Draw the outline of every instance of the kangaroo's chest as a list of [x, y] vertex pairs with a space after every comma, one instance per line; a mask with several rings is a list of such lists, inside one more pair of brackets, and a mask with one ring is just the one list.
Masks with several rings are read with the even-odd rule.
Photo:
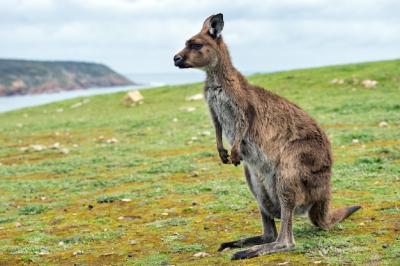
[[236, 127], [236, 121], [238, 118], [238, 113], [239, 115], [238, 109], [233, 99], [221, 88], [216, 88], [214, 89], [208, 89], [205, 94], [205, 98], [209, 106], [217, 117], [221, 125], [224, 134], [228, 141], [232, 144], [234, 139]]

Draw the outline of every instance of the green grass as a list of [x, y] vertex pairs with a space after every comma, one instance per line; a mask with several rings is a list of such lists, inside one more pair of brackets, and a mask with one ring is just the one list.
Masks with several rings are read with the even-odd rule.
[[[245, 261], [229, 261], [233, 251], [216, 252], [221, 242], [261, 233], [260, 220], [256, 204], [246, 185], [241, 168], [221, 164], [217, 156], [213, 129], [204, 101], [188, 102], [185, 97], [201, 92], [202, 84], [165, 87], [143, 91], [144, 104], [128, 108], [121, 104], [123, 93], [91, 97], [89, 102], [76, 109], [70, 107], [83, 99], [76, 99], [0, 114], [0, 265], [57, 265], [61, 264], [100, 265], [241, 265], [277, 264], [287, 262], [297, 266], [317, 263], [337, 265], [346, 264], [373, 264], [394, 265], [399, 263], [400, 241], [400, 61], [396, 60], [253, 75], [249, 78], [251, 82], [265, 87], [296, 102], [314, 117], [326, 131], [333, 145], [335, 160], [333, 182], [334, 206], [359, 204], [364, 207], [349, 219], [327, 232], [316, 230], [305, 217], [297, 217], [294, 226], [297, 249], [290, 253], [270, 255]], [[57, 142], [70, 153], [63, 153], [56, 149], [41, 151], [22, 151], [21, 148], [36, 144], [50, 146]], [[379, 82], [376, 89], [366, 89], [354, 80], [373, 79]], [[342, 86], [329, 83], [334, 78], [344, 79]], [[210, 257], [193, 257], [197, 252], [208, 252]], [[384, 120], [390, 125], [384, 128], [378, 126]], [[117, 143], [106, 143], [110, 138], [117, 138]], [[188, 107], [196, 107], [194, 112], [184, 111]]]

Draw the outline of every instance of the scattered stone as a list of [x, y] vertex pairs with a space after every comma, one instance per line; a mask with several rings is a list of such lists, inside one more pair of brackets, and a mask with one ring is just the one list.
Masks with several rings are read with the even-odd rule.
[[161, 213], [162, 216], [166, 216], [170, 215], [166, 212]]
[[379, 123], [379, 127], [381, 128], [385, 128], [389, 126], [387, 122], [383, 121]]
[[106, 143], [111, 144], [117, 143], [119, 141], [117, 139], [113, 137], [113, 138], [106, 140]]
[[38, 144], [34, 144], [36, 145], [31, 145], [31, 148], [35, 151], [42, 151], [46, 149], [46, 146]]
[[375, 88], [378, 83], [377, 81], [373, 80], [366, 79], [368, 80], [363, 80], [361, 84], [366, 88], [371, 88], [369, 89]]
[[201, 132], [201, 135], [204, 136], [210, 136], [211, 134], [211, 132], [209, 131], [205, 131]]
[[199, 252], [193, 255], [195, 257], [207, 257], [212, 256], [208, 253], [204, 252]]
[[129, 198], [124, 198], [120, 200], [123, 202], [130, 202], [133, 200]]
[[382, 245], [382, 249], [383, 248], [385, 249], [389, 247], [389, 244], [385, 243]]
[[359, 140], [357, 139], [353, 139], [352, 142], [354, 144], [358, 144], [359, 142]]
[[29, 147], [21, 147], [19, 150], [22, 152], [26, 152], [29, 151]]
[[364, 226], [366, 224], [362, 222], [358, 224], [361, 226]]
[[128, 257], [132, 258], [130, 257], [134, 257], [134, 253], [130, 253], [129, 252]]
[[81, 250], [76, 250], [78, 251], [73, 252], [73, 255], [76, 256], [82, 255], [85, 253]]
[[76, 103], [70, 106], [71, 109], [74, 109], [82, 106], [84, 104], [81, 102], [77, 102], [79, 103]]
[[4, 227], [0, 227], [0, 230], [4, 230], [6, 228]]
[[321, 261], [314, 261], [314, 264], [321, 264], [323, 262]]
[[189, 112], [193, 112], [197, 109], [194, 107], [188, 107], [184, 109], [186, 110], [184, 111]]
[[142, 217], [140, 216], [136, 216], [132, 215], [130, 216], [122, 216], [118, 217], [118, 220], [123, 220], [130, 221], [134, 220], [139, 219]]
[[45, 250], [41, 250], [41, 251], [37, 253], [37, 254], [42, 256], [50, 254], [49, 251]]
[[47, 198], [43, 196], [40, 198], [42, 201], [45, 201]]
[[194, 136], [194, 137], [191, 138], [192, 141], [197, 141], [198, 139], [198, 138]]
[[176, 118], [174, 118], [173, 121], [174, 122], [176, 123], [177, 121], [178, 123], [178, 119]]
[[191, 173], [191, 177], [198, 177], [199, 175], [200, 174], [196, 171], [194, 171]]
[[228, 247], [224, 249], [223, 248], [222, 252], [226, 252], [230, 250], [230, 248]]
[[19, 222], [16, 222], [15, 225], [17, 228], [22, 226], [23, 225]]
[[74, 148], [78, 148], [80, 146], [77, 144], [73, 144], [72, 147]]
[[135, 240], [130, 240], [129, 243], [131, 245], [135, 245], [139, 243]]
[[57, 142], [55, 143], [51, 146], [50, 145], [50, 149], [59, 149], [60, 147], [60, 143]]
[[123, 104], [128, 106], [130, 105], [134, 105], [137, 103], [141, 104], [142, 103], [144, 98], [138, 90], [133, 90], [135, 91], [131, 91], [126, 94], [123, 99]]
[[64, 246], [65, 244], [65, 242], [61, 241], [57, 244], [60, 246]]
[[196, 94], [191, 96], [187, 98], [187, 101], [193, 101], [202, 100], [203, 98], [203, 94], [199, 93], [201, 94]]
[[342, 79], [334, 78], [336, 79], [331, 80], [330, 83], [333, 84], [341, 85], [345, 83], [346, 82]]
[[65, 148], [61, 148], [63, 149], [60, 149], [60, 152], [63, 154], [68, 154], [69, 153], [69, 149]]

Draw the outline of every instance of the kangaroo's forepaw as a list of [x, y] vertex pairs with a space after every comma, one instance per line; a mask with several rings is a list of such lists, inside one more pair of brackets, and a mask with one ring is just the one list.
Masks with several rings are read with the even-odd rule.
[[255, 246], [249, 249], [248, 249], [234, 253], [232, 257], [232, 260], [246, 259], [260, 256], [274, 253], [279, 252], [281, 252], [293, 250], [294, 246], [294, 245], [281, 244], [279, 243], [275, 242], [271, 243]]
[[233, 165], [238, 166], [240, 163], [240, 158], [239, 151], [235, 149], [232, 149], [231, 152], [231, 161]]
[[218, 152], [219, 152], [219, 156], [221, 160], [224, 164], [228, 164], [230, 163], [228, 151], [225, 149], [219, 149]]

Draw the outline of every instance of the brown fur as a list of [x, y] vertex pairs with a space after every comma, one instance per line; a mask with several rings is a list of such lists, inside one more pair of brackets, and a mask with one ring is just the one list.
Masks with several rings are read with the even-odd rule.
[[[256, 245], [253, 248], [236, 253], [234, 259], [248, 258], [274, 252], [289, 250], [295, 246], [292, 228], [293, 214], [298, 211], [304, 212], [308, 211], [309, 217], [313, 224], [323, 229], [327, 229], [346, 218], [361, 207], [356, 206], [330, 210], [331, 192], [330, 179], [333, 160], [330, 143], [325, 133], [309, 115], [295, 104], [282, 97], [260, 87], [250, 84], [232, 64], [228, 50], [221, 35], [224, 21], [221, 13], [207, 18], [200, 32], [187, 41], [185, 48], [174, 57], [175, 64], [181, 68], [195, 67], [205, 70], [207, 75], [206, 85], [204, 91], [209, 104], [211, 117], [216, 131], [217, 149], [223, 163], [230, 163], [237, 165], [243, 160], [245, 164], [245, 175], [251, 190], [258, 201], [263, 220], [264, 234], [260, 236], [222, 244], [220, 249]], [[230, 157], [223, 145], [222, 136], [224, 132], [231, 143]], [[281, 218], [280, 234], [276, 233], [274, 218]], [[265, 172], [257, 172], [257, 169], [266, 169]], [[230, 116], [235, 121], [229, 123]], [[253, 158], [261, 158], [259, 162]], [[234, 134], [229, 133], [234, 128]], [[256, 153], [261, 150], [261, 155]]]

